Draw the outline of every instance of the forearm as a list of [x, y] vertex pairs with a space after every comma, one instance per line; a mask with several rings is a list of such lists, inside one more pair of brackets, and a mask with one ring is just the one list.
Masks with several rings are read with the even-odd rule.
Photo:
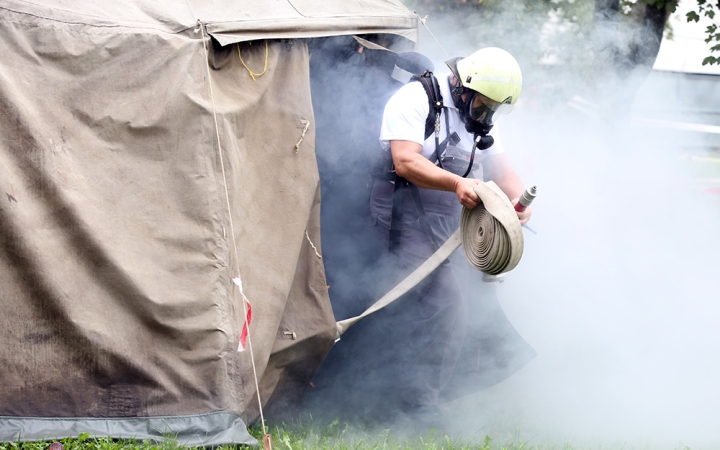
[[486, 181], [492, 181], [512, 200], [521, 196], [523, 192], [523, 185], [521, 179], [511, 166], [504, 153], [500, 153], [488, 157], [483, 163], [483, 167], [485, 171], [485, 177]]
[[[517, 202], [523, 191], [522, 181], [515, 171], [511, 168], [505, 156], [501, 154], [490, 157], [492, 158], [488, 163], [488, 179], [494, 181], [513, 203], [513, 205]], [[528, 206], [525, 210], [516, 212], [522, 225], [529, 221], [533, 210]]]
[[515, 171], [511, 169], [507, 169], [501, 173], [494, 174], [490, 178], [511, 200], [518, 198], [522, 195], [524, 189], [520, 178]]
[[457, 195], [459, 203], [469, 209], [474, 208], [479, 200], [473, 189], [480, 181], [475, 179], [463, 178], [450, 172], [441, 169], [421, 155], [422, 145], [409, 141], [391, 141], [390, 145], [396, 173], [418, 187], [453, 192]]
[[420, 188], [433, 189], [454, 192], [456, 191], [457, 184], [461, 177], [445, 170], [441, 169], [419, 153], [409, 153], [393, 158], [397, 174]]

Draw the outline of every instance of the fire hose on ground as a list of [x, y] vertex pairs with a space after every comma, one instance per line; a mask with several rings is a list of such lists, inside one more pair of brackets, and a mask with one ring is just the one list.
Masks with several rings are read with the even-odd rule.
[[470, 264], [488, 276], [496, 276], [510, 271], [516, 267], [522, 257], [524, 242], [521, 226], [515, 211], [522, 211], [531, 203], [536, 194], [536, 186], [527, 189], [514, 208], [507, 197], [493, 181], [485, 183], [480, 183], [473, 189], [481, 201], [473, 210], [463, 208], [459, 227], [434, 254], [403, 280], [360, 315], [337, 322], [338, 339], [348, 328], [363, 318], [382, 309], [403, 295], [419, 283], [445, 261], [461, 245]]

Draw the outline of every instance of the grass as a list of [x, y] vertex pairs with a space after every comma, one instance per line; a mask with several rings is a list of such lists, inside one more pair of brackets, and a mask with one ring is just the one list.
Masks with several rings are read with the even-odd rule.
[[[271, 427], [273, 450], [370, 450], [433, 450], [437, 449], [454, 450], [523, 450], [540, 449], [536, 447], [529, 447], [524, 443], [512, 443], [508, 445], [495, 445], [490, 437], [485, 437], [479, 442], [465, 442], [450, 437], [433, 430], [421, 435], [406, 437], [393, 436], [388, 429], [376, 432], [354, 428], [347, 424], [341, 424], [337, 420], [327, 425], [319, 426], [308, 424], [282, 425]], [[90, 449], [95, 450], [170, 450], [185, 449], [171, 436], [166, 437], [162, 443], [154, 443], [149, 441], [117, 440], [106, 438], [94, 438], [83, 432], [78, 438], [58, 440], [66, 450]], [[22, 442], [0, 443], [0, 450], [47, 450], [52, 441], [42, 442]], [[251, 427], [249, 431], [257, 438], [261, 449], [263, 433], [259, 427]], [[236, 450], [250, 448], [240, 445], [218, 447], [217, 450]], [[571, 449], [567, 446], [563, 450]]]
[[[476, 441], [470, 441], [451, 437], [434, 430], [425, 433], [408, 436], [394, 436], [388, 429], [377, 431], [360, 429], [337, 421], [321, 426], [309, 423], [275, 426], [271, 428], [273, 450], [446, 450], [583, 450], [569, 443], [561, 445], [531, 444], [520, 439], [515, 435], [503, 443], [486, 436]], [[162, 443], [154, 443], [149, 441], [117, 440], [106, 438], [94, 438], [85, 433], [74, 439], [64, 439], [60, 440], [66, 450], [175, 450], [188, 448], [180, 445], [172, 436], [167, 436]], [[47, 450], [52, 441], [43, 442], [0, 443], [0, 450]], [[259, 449], [262, 449], [262, 430], [258, 427], [251, 427], [250, 432], [260, 443]], [[609, 447], [605, 446], [593, 447], [593, 450], [628, 449], [625, 444]], [[252, 448], [240, 445], [216, 447], [217, 450], [236, 450]], [[676, 450], [691, 450], [687, 447], [680, 446]]]

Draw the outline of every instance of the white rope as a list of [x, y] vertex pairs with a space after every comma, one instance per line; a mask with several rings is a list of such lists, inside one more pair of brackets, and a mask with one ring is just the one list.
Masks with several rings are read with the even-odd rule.
[[309, 237], [308, 231], [306, 229], [306, 236], [307, 240], [311, 246], [315, 253], [317, 258], [320, 259], [322, 259], [322, 257], [320, 253], [318, 252], [317, 248], [313, 243]]
[[305, 119], [301, 119], [300, 122], [305, 125], [299, 140], [295, 146], [295, 153], [298, 153], [300, 145], [303, 140], [310, 125], [310, 121]]
[[[206, 68], [212, 107], [217, 141], [218, 145], [218, 151], [221, 167], [230, 227], [233, 246], [236, 262], [240, 262], [235, 237], [234, 226], [232, 218], [232, 213], [229, 196], [228, 185], [225, 170], [220, 138], [218, 122], [213, 93], [209, 63], [209, 57], [206, 45], [206, 37], [203, 23], [198, 19], [198, 25], [202, 32], [203, 42], [203, 47], [205, 54]], [[254, 378], [263, 433], [267, 433], [262, 406], [259, 385], [254, 357], [249, 324], [247, 320], [247, 308], [246, 304], [247, 300], [241, 286], [240, 291], [243, 298], [243, 306], [245, 322], [248, 331], [247, 340], [251, 359]], [[207, 42], [210, 42], [208, 38]]]
[[451, 57], [445, 50], [426, 24], [426, 22], [429, 16], [427, 14], [424, 19], [418, 15], [416, 11], [413, 11], [413, 12], [426, 29], [431, 36], [435, 41], [440, 48], [446, 55], [448, 58], [452, 58]]

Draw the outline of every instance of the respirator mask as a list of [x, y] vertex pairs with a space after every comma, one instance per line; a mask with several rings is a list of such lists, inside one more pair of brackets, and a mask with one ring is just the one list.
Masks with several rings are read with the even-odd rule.
[[464, 124], [467, 132], [473, 134], [476, 145], [479, 150], [486, 150], [494, 144], [494, 138], [488, 135], [493, 126], [496, 113], [503, 114], [509, 113], [512, 109], [513, 105], [509, 104], [509, 99], [504, 103], [497, 102], [471, 89], [459, 85], [452, 88], [451, 93], [454, 104], [458, 108], [460, 117]]

